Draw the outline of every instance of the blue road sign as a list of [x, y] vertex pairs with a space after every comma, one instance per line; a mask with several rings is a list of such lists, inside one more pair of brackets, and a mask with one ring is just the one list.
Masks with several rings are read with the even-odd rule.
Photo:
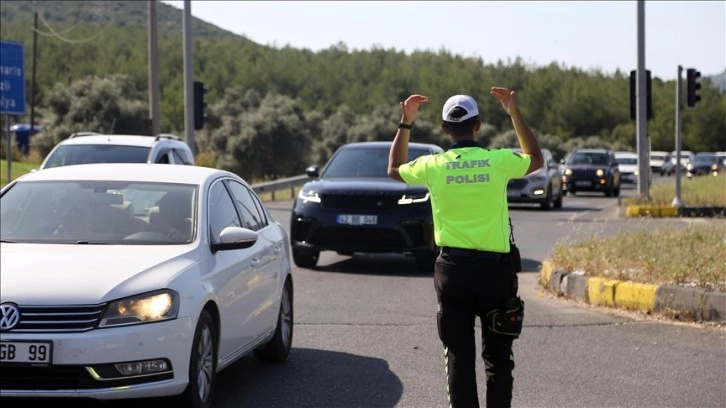
[[0, 114], [4, 114], [21, 116], [25, 115], [25, 81], [24, 58], [24, 45], [20, 43], [4, 41], [0, 41]]

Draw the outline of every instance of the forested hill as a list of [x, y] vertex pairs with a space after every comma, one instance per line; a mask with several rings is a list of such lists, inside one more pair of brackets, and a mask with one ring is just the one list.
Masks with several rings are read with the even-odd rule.
[[[198, 151], [211, 153], [220, 165], [243, 173], [243, 162], [261, 159], [245, 155], [258, 139], [267, 142], [269, 148], [291, 149], [307, 163], [323, 161], [341, 143], [358, 140], [390, 140], [399, 114], [398, 102], [413, 93], [427, 94], [432, 102], [421, 110], [413, 136], [417, 140], [447, 144], [439, 128], [440, 105], [448, 96], [459, 93], [474, 95], [478, 100], [484, 125], [480, 142], [490, 146], [512, 144], [510, 120], [488, 90], [496, 84], [518, 90], [520, 104], [529, 123], [557, 155], [578, 144], [604, 144], [617, 148], [635, 149], [635, 126], [629, 115], [629, 72], [602, 73], [553, 63], [545, 66], [531, 66], [523, 63], [527, 56], [507, 61], [463, 57], [444, 50], [407, 53], [394, 49], [349, 50], [342, 42], [319, 52], [288, 47], [274, 48], [264, 46], [195, 18], [193, 22], [194, 53], [194, 78], [206, 84], [209, 121], [197, 135]], [[39, 120], [51, 134], [39, 147], [41, 152], [75, 130], [136, 131], [147, 126], [148, 52], [147, 1], [5, 1], [0, 2], [0, 34], [2, 39], [25, 43], [27, 73], [32, 66], [33, 15], [39, 12], [35, 98]], [[181, 133], [184, 121], [182, 10], [158, 2], [158, 41], [163, 131]], [[683, 111], [683, 148], [696, 151], [726, 149], [726, 94], [705, 79], [698, 106]], [[675, 82], [653, 79], [653, 118], [649, 123], [648, 132], [653, 150], [673, 150]], [[288, 169], [254, 169], [256, 178], [299, 173], [306, 166], [293, 162]], [[276, 139], [288, 136], [290, 143]]]

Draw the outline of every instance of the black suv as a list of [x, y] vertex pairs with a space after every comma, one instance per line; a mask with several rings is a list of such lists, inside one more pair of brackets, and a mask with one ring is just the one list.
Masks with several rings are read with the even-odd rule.
[[613, 151], [604, 149], [579, 149], [574, 151], [568, 156], [563, 174], [563, 185], [566, 191], [573, 194], [579, 191], [589, 191], [602, 192], [608, 197], [620, 195], [621, 181], [621, 175]]
[[[352, 255], [356, 253], [399, 253], [414, 256], [419, 270], [432, 270], [437, 253], [433, 230], [433, 220], [429, 192], [426, 187], [410, 185], [391, 179], [387, 174], [388, 160], [391, 142], [358, 142], [344, 145], [335, 152], [321, 172], [318, 165], [307, 167], [306, 172], [313, 180], [303, 185], [292, 210], [290, 236], [293, 259], [297, 266], [307, 268], [315, 267], [321, 250], [335, 251], [342, 255]], [[434, 144], [409, 143], [408, 160], [424, 155], [444, 152], [442, 148]]]

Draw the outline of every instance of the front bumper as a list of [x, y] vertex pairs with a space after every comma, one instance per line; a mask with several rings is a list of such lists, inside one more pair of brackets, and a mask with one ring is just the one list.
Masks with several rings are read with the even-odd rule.
[[[176, 395], [183, 392], [188, 382], [189, 362], [196, 320], [190, 317], [162, 322], [94, 330], [78, 333], [3, 333], [0, 339], [4, 341], [52, 341], [52, 363], [44, 367], [3, 364], [0, 370], [0, 397], [81, 397], [99, 399], [145, 398]], [[136, 362], [150, 360], [164, 360], [168, 362], [168, 370], [158, 373], [124, 376], [114, 367], [116, 363]]]
[[546, 185], [544, 181], [532, 181], [524, 179], [515, 179], [510, 181], [507, 187], [507, 200], [511, 203], [541, 203], [547, 201], [546, 192]]
[[[416, 204], [403, 205], [398, 208], [377, 212], [357, 210], [324, 209], [314, 204], [303, 204], [293, 209], [291, 220], [291, 245], [296, 248], [304, 248], [308, 250], [329, 250], [349, 254], [356, 252], [379, 253], [389, 252], [404, 253], [435, 251], [433, 224], [430, 218], [430, 202]], [[372, 225], [348, 225], [338, 223], [339, 214], [376, 215], [377, 221]]]

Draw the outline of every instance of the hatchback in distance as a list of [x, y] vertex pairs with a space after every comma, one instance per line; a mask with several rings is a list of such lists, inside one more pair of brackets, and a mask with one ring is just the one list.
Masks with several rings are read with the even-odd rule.
[[292, 346], [293, 314], [293, 288], [288, 235], [243, 179], [230, 172], [203, 167], [150, 164], [91, 164], [53, 168], [25, 174], [7, 185], [0, 193], [0, 268], [1, 351], [0, 356], [0, 397], [33, 397], [111, 399], [174, 397], [160, 406], [212, 407], [217, 373], [245, 355], [253, 354], [261, 361], [284, 362]]
[[130, 135], [108, 135], [91, 132], [79, 132], [73, 134], [68, 138], [58, 143], [46, 157], [40, 167], [42, 169], [69, 165], [99, 163], [152, 163], [194, 165], [194, 157], [188, 144], [181, 140], [178, 136], [171, 134], [163, 134], [156, 136]]
[[621, 183], [621, 175], [614, 154], [611, 150], [601, 149], [579, 149], [572, 152], [565, 163], [565, 167], [563, 181], [567, 192], [574, 194], [581, 191], [596, 192], [602, 192], [608, 197], [620, 195]]
[[[315, 267], [321, 251], [328, 250], [344, 255], [352, 255], [356, 253], [400, 253], [414, 256], [419, 270], [432, 270], [438, 250], [434, 242], [433, 221], [429, 192], [426, 187], [409, 185], [392, 179], [387, 175], [388, 159], [391, 142], [361, 142], [344, 145], [335, 152], [321, 171], [317, 165], [308, 167], [307, 174], [314, 179], [303, 186], [294, 204], [291, 219], [290, 235], [293, 259], [297, 266], [307, 268]], [[409, 143], [408, 160], [424, 155], [443, 152], [443, 148], [432, 144]]]

